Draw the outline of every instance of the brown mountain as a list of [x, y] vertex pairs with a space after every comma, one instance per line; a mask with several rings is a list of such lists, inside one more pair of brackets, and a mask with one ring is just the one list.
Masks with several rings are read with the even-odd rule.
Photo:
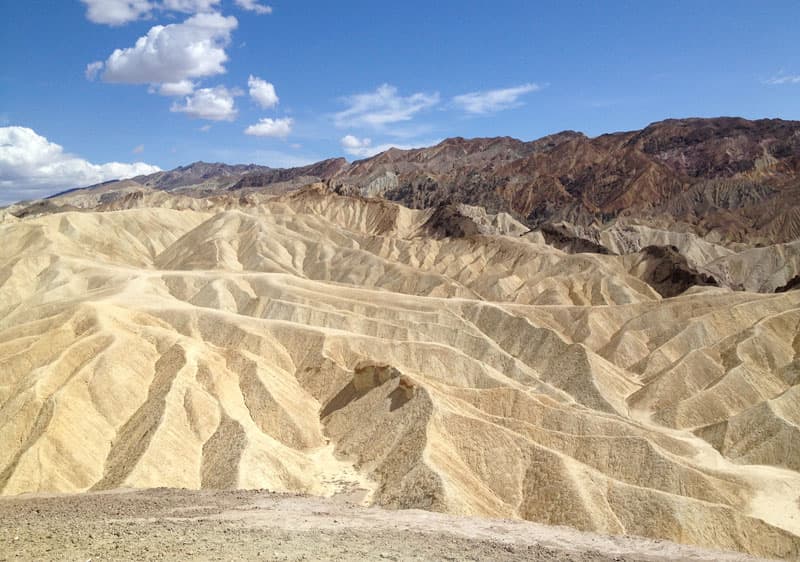
[[570, 130], [527, 143], [509, 138], [470, 139], [452, 138], [432, 147], [405, 151], [394, 149], [348, 166], [331, 180], [337, 191], [381, 196], [417, 208], [453, 203], [483, 205], [490, 211], [509, 211], [532, 227], [563, 219], [579, 224], [608, 221], [617, 217], [644, 218], [667, 224], [685, 221], [703, 235], [713, 231], [724, 241], [781, 242], [800, 237], [800, 122], [771, 119], [753, 121], [737, 118], [667, 120], [650, 125], [643, 130], [610, 134], [592, 138]]
[[286, 184], [287, 188], [296, 188], [330, 178], [347, 166], [347, 161], [343, 158], [332, 158], [306, 166], [291, 168], [269, 168], [255, 172], [250, 172], [244, 175], [233, 185], [229, 188], [231, 191], [260, 189], [267, 187], [273, 187], [277, 184]]
[[132, 180], [144, 186], [169, 191], [179, 190], [188, 187], [204, 186], [210, 189], [232, 185], [243, 175], [253, 173], [263, 173], [272, 170], [268, 167], [251, 164], [247, 165], [230, 165], [219, 163], [208, 163], [199, 161], [194, 163], [167, 171], [157, 172], [153, 174], [132, 178]]

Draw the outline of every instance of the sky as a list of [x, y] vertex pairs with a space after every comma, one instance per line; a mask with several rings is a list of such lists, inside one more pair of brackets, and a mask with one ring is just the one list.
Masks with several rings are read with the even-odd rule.
[[61, 190], [202, 161], [291, 167], [341, 155], [355, 161], [394, 146], [405, 148], [431, 145], [449, 137], [511, 136], [529, 141], [562, 130], [579, 130], [591, 136], [639, 128], [664, 118], [731, 115], [752, 118], [800, 119], [800, 1], [656, 1], [410, 0], [0, 0], [0, 203], [45, 196]]

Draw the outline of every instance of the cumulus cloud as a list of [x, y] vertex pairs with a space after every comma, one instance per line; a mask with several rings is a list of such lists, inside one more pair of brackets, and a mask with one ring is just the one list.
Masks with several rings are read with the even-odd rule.
[[252, 11], [259, 15], [266, 14], [271, 14], [273, 9], [269, 6], [260, 4], [257, 0], [235, 0], [236, 5], [241, 8], [248, 11]]
[[293, 123], [293, 119], [289, 118], [272, 119], [270, 118], [263, 118], [256, 124], [248, 126], [244, 131], [246, 135], [269, 137], [286, 138], [291, 132]]
[[218, 86], [213, 88], [205, 88], [199, 89], [184, 98], [182, 103], [176, 102], [171, 106], [170, 111], [185, 113], [191, 117], [215, 121], [233, 121], [237, 114], [234, 97], [236, 93], [223, 86]]
[[359, 138], [353, 135], [349, 134], [340, 139], [341, 146], [347, 154], [363, 158], [372, 156], [393, 148], [406, 150], [435, 143], [422, 143], [414, 145], [401, 145], [389, 143], [373, 145], [371, 138]]
[[105, 24], [115, 26], [122, 25], [148, 16], [155, 6], [150, 0], [80, 0], [87, 6], [87, 18], [94, 23]]
[[271, 108], [278, 104], [279, 100], [274, 85], [266, 81], [252, 75], [250, 75], [248, 81], [249, 93], [252, 99], [258, 103], [262, 108]]
[[228, 57], [225, 50], [230, 42], [231, 33], [239, 23], [234, 16], [225, 17], [217, 13], [201, 13], [191, 17], [182, 23], [152, 27], [145, 36], [140, 37], [133, 47], [115, 50], [105, 62], [93, 62], [87, 68], [87, 76], [91, 68], [94, 75], [102, 70], [102, 79], [108, 82], [129, 83], [176, 83], [193, 78], [205, 77], [224, 73]]
[[483, 114], [492, 113], [512, 108], [521, 105], [520, 99], [523, 95], [540, 90], [540, 85], [529, 83], [518, 86], [509, 88], [475, 92], [459, 95], [453, 98], [454, 103], [468, 113], [473, 114]]
[[438, 93], [415, 93], [406, 97], [398, 95], [397, 87], [384, 83], [373, 92], [361, 93], [343, 98], [348, 108], [334, 115], [334, 122], [339, 127], [370, 127], [378, 129], [389, 124], [410, 120], [419, 112], [438, 104], [440, 99]]
[[363, 151], [368, 150], [372, 142], [370, 138], [360, 138], [349, 134], [341, 138], [341, 144], [343, 148], [347, 153], [360, 156], [363, 155]]
[[63, 147], [38, 134], [30, 128], [14, 126], [0, 128], [0, 204], [7, 204], [18, 200], [40, 198], [65, 189], [85, 186], [109, 180], [126, 178], [161, 171], [158, 167], [141, 162], [129, 163], [112, 162], [101, 164], [95, 164], [65, 152]]

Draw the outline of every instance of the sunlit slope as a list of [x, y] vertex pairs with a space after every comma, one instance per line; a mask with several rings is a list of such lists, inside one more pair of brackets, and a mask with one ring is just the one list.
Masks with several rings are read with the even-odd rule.
[[50, 215], [0, 223], [0, 490], [5, 494], [41, 491], [75, 492], [119, 487], [266, 488], [326, 495], [350, 486], [369, 489], [368, 499], [384, 505], [528, 519], [609, 533], [630, 533], [787, 558], [800, 554], [800, 469], [798, 390], [800, 291], [768, 295], [699, 287], [667, 300], [627, 270], [623, 257], [565, 253], [522, 236], [511, 222], [486, 219], [485, 233], [457, 238], [431, 235], [431, 211], [414, 211], [383, 201], [334, 196], [314, 189], [274, 199], [217, 201], [198, 210], [178, 210], [140, 200], [134, 209]]

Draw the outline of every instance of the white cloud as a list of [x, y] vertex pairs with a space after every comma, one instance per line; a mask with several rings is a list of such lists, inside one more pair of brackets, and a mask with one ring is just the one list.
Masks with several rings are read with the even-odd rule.
[[201, 126], [199, 129], [199, 131], [203, 132], [207, 132], [211, 130], [211, 128], [212, 128], [210, 124], [208, 124]]
[[163, 0], [162, 8], [171, 11], [175, 11], [187, 13], [197, 13], [214, 11], [220, 2], [220, 0]]
[[177, 102], [170, 107], [171, 112], [180, 112], [185, 113], [191, 117], [216, 121], [233, 121], [237, 114], [234, 97], [236, 93], [223, 86], [218, 86], [213, 88], [204, 88], [196, 90], [193, 94], [185, 97], [182, 104]]
[[146, 35], [138, 39], [133, 47], [115, 50], [101, 66], [98, 62], [91, 63], [87, 69], [92, 68], [95, 74], [103, 68], [102, 79], [109, 82], [132, 83], [174, 83], [193, 78], [217, 75], [225, 72], [224, 64], [228, 59], [225, 49], [230, 42], [231, 33], [239, 24], [234, 16], [225, 17], [217, 13], [202, 13], [190, 17], [183, 23], [152, 27]]
[[262, 108], [271, 108], [278, 104], [279, 98], [277, 95], [273, 84], [272, 84], [250, 74], [248, 81], [249, 93], [252, 99], [256, 101]]
[[260, 4], [257, 0], [235, 0], [236, 5], [241, 8], [248, 11], [252, 11], [258, 14], [271, 14], [273, 9], [269, 6]]
[[765, 81], [770, 85], [774, 85], [795, 84], [800, 83], [800, 75], [787, 75], [780, 71], [777, 75]]
[[352, 135], [349, 134], [343, 137], [342, 137], [340, 141], [343, 148], [349, 154], [361, 156], [363, 152], [368, 150], [372, 143], [371, 139], [367, 138], [360, 139]]
[[393, 148], [404, 150], [435, 144], [434, 142], [428, 143], [418, 143], [411, 145], [400, 145], [392, 143], [386, 143], [373, 146], [371, 138], [359, 138], [353, 135], [348, 134], [340, 139], [341, 145], [345, 152], [351, 155], [363, 158], [372, 156]]
[[286, 138], [291, 132], [293, 123], [293, 119], [289, 118], [272, 119], [270, 118], [263, 118], [257, 123], [246, 128], [244, 132], [248, 135], [269, 137]]
[[94, 23], [105, 24], [115, 26], [120, 25], [140, 19], [148, 16], [154, 7], [154, 4], [148, 0], [81, 0], [87, 7], [87, 18]]
[[62, 147], [37, 134], [34, 130], [24, 127], [13, 126], [0, 128], [0, 205], [19, 200], [44, 197], [58, 191], [76, 187], [80, 187], [115, 179], [119, 179], [157, 172], [161, 168], [140, 162], [130, 164], [115, 162], [96, 164], [64, 152]]
[[157, 93], [163, 96], [184, 96], [192, 94], [196, 85], [195, 83], [189, 80], [180, 80], [182, 81], [165, 83], [151, 87], [150, 92], [153, 93]]
[[339, 127], [370, 127], [378, 129], [388, 124], [410, 120], [419, 112], [439, 103], [439, 93], [435, 92], [431, 94], [423, 93], [416, 93], [406, 97], [399, 96], [396, 87], [384, 83], [373, 92], [357, 94], [343, 98], [348, 108], [334, 115], [334, 122]]
[[145, 148], [143, 144], [140, 144], [133, 148], [132, 153], [137, 154], [143, 153]]
[[518, 98], [526, 94], [540, 90], [540, 86], [536, 84], [530, 83], [514, 87], [485, 91], [473, 92], [453, 97], [454, 103], [468, 113], [475, 114], [483, 114], [496, 112], [522, 105]]

